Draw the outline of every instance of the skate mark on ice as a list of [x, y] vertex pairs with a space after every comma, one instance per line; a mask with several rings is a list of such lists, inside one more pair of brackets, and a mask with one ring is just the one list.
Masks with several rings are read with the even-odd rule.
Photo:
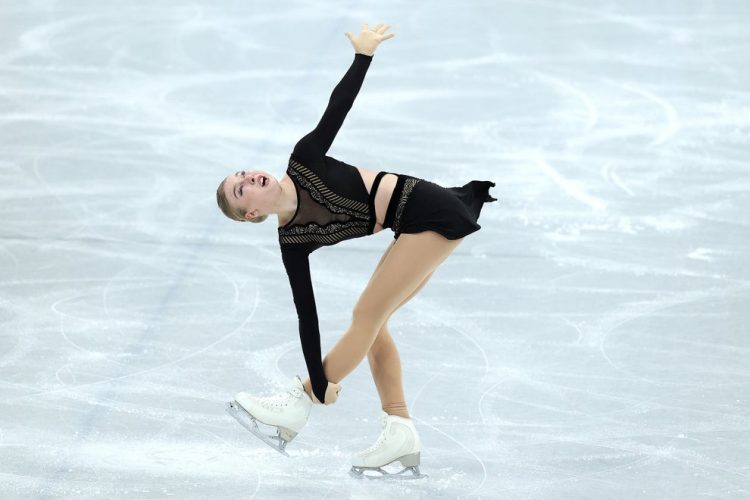
[[[646, 317], [652, 313], [692, 302], [704, 301], [718, 297], [724, 297], [743, 292], [750, 287], [742, 285], [729, 290], [725, 288], [713, 287], [707, 290], [681, 292], [675, 293], [666, 298], [661, 298], [645, 304], [641, 303], [629, 304], [620, 310], [611, 313], [596, 325], [586, 327], [589, 343], [597, 341], [597, 336], [599, 350], [603, 357], [611, 367], [620, 372], [640, 381], [651, 383], [657, 383], [653, 378], [649, 378], [625, 369], [615, 364], [608, 355], [605, 345], [608, 337], [610, 337], [616, 329], [632, 321]], [[663, 379], [659, 383], [666, 383]]]
[[62, 338], [71, 346], [75, 349], [89, 356], [99, 358], [104, 358], [107, 362], [112, 363], [121, 367], [125, 367], [128, 365], [109, 358], [110, 354], [90, 350], [81, 346], [68, 337], [65, 327], [65, 318], [71, 318], [82, 322], [97, 323], [98, 320], [85, 318], [80, 316], [76, 316], [61, 310], [60, 307], [64, 303], [88, 296], [93, 295], [96, 291], [87, 291], [89, 292], [76, 293], [58, 300], [49, 307], [59, 318], [59, 332]]
[[[676, 134], [681, 129], [679, 116], [675, 107], [668, 101], [645, 89], [629, 84], [612, 81], [609, 82], [627, 91], [641, 96], [654, 103], [661, 108], [664, 113], [666, 120], [666, 125], [662, 131], [650, 142], [650, 145], [659, 145], [665, 142]], [[608, 79], [604, 79], [606, 82]]]
[[[478, 342], [474, 338], [445, 318], [445, 308], [441, 309], [432, 306], [432, 301], [421, 297], [417, 300], [412, 300], [410, 303], [414, 305], [415, 310], [422, 311], [429, 310], [428, 316], [439, 324], [447, 327], [456, 331], [465, 338], [478, 349], [484, 361], [484, 376], [485, 378], [489, 370], [489, 361], [486, 352]], [[425, 425], [442, 434], [466, 450], [481, 465], [483, 477], [479, 485], [473, 490], [466, 495], [469, 496], [474, 492], [479, 490], [487, 479], [487, 471], [483, 460], [460, 441], [453, 437], [420, 419], [412, 415], [412, 419]], [[412, 401], [411, 406], [415, 407], [418, 400], [425, 388], [429, 386], [432, 381], [441, 375], [439, 371], [420, 387]], [[452, 317], [459, 317], [455, 313]]]
[[104, 384], [133, 377], [144, 375], [167, 367], [172, 366], [194, 357], [208, 350], [230, 338], [242, 329], [254, 316], [258, 306], [259, 300], [259, 289], [256, 287], [256, 294], [253, 308], [246, 318], [234, 329], [225, 335], [213, 342], [195, 351], [175, 360], [142, 370], [135, 372], [115, 377], [110, 377], [100, 381], [73, 386], [69, 386], [26, 394], [10, 398], [9, 401], [14, 401], [33, 397], [40, 396]]
[[630, 196], [635, 196], [635, 193], [631, 189], [627, 187], [617, 174], [616, 171], [616, 167], [612, 166], [612, 162], [608, 161], [602, 169], [602, 176], [605, 180], [610, 181]]
[[581, 102], [586, 111], [587, 119], [583, 132], [587, 132], [597, 125], [599, 118], [599, 114], [598, 109], [587, 93], [579, 89], [570, 83], [558, 77], [549, 74], [536, 71], [530, 71], [536, 78], [549, 84], [554, 88], [562, 90], [565, 94], [573, 96]]
[[412, 416], [412, 419], [415, 420], [421, 424], [426, 426], [441, 434], [461, 447], [477, 461], [481, 467], [483, 476], [481, 481], [478, 486], [465, 495], [469, 497], [476, 491], [480, 490], [487, 477], [487, 470], [484, 462], [481, 458], [462, 442], [445, 432], [419, 418]]
[[487, 425], [484, 413], [482, 407], [483, 401], [487, 394], [491, 392], [498, 386], [510, 380], [513, 380], [517, 377], [511, 376], [503, 378], [485, 390], [481, 395], [478, 401], [477, 406], [479, 411], [481, 423], [483, 425]]
[[[449, 310], [446, 305], [439, 308], [434, 305], [435, 301], [423, 298], [418, 298], [414, 309], [422, 312], [426, 309], [430, 312], [425, 315], [438, 324], [452, 330], [456, 331], [477, 349], [483, 360], [484, 366], [484, 372], [483, 377], [485, 377], [489, 371], [489, 362], [487, 354], [485, 350], [477, 341], [474, 337], [467, 333], [464, 329], [456, 326], [458, 321], [450, 318], [461, 318], [461, 311], [457, 310]], [[467, 321], [464, 317], [462, 320], [462, 325], [467, 325]], [[476, 325], [470, 323], [469, 327], [475, 327]]]
[[596, 210], [605, 210], [607, 207], [607, 202], [597, 197], [588, 194], [584, 189], [580, 187], [581, 183], [577, 181], [573, 181], [566, 178], [555, 169], [546, 161], [542, 155], [537, 153], [530, 159], [556, 184], [565, 192], [573, 198], [587, 205]]

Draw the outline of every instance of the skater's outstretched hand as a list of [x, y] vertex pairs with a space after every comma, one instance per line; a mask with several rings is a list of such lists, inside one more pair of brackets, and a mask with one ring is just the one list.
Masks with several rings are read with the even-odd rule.
[[355, 49], [355, 53], [361, 53], [369, 56], [373, 55], [375, 50], [382, 41], [392, 38], [395, 34], [394, 33], [384, 34], [391, 26], [380, 23], [370, 30], [367, 23], [363, 23], [362, 31], [358, 37], [354, 37], [351, 32], [344, 33], [349, 39]]
[[[338, 398], [339, 391], [341, 390], [340, 384], [334, 383], [329, 381], [324, 398], [325, 398], [325, 405], [329, 405], [335, 403]], [[314, 393], [312, 394], [313, 402], [316, 404], [324, 404], [317, 398]]]

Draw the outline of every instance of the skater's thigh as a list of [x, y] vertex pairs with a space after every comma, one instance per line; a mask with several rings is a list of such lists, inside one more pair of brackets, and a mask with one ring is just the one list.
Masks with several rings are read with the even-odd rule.
[[373, 274], [370, 279], [371, 282], [375, 274], [382, 265], [385, 260], [387, 256], [390, 252], [394, 245], [397, 241], [395, 238], [388, 246], [381, 257], [373, 272]]
[[435, 231], [425, 231], [420, 233], [402, 233], [392, 246], [376, 270], [356, 304], [354, 310], [354, 318], [377, 324], [378, 329], [396, 308], [407, 299], [450, 254], [463, 239], [449, 240]]
[[[399, 304], [398, 305], [395, 310], [397, 310], [407, 302], [423, 288], [429, 280], [432, 275], [434, 271], [432, 271], [425, 277], [415, 290]], [[373, 272], [373, 276], [381, 266], [390, 251], [393, 247], [397, 240], [395, 238], [389, 245], [384, 252], [375, 268]], [[372, 281], [372, 277], [371, 275], [370, 281]]]

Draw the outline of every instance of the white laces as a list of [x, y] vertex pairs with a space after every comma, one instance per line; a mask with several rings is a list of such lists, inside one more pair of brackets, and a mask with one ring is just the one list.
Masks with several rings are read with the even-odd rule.
[[301, 390], [295, 387], [294, 387], [281, 394], [263, 397], [257, 397], [255, 398], [258, 403], [267, 408], [279, 407], [288, 405], [289, 401], [294, 399], [298, 399], [302, 394]]
[[387, 423], [387, 414], [385, 415], [381, 415], [381, 425], [383, 429], [377, 441], [371, 446], [364, 451], [363, 454], [367, 454], [374, 451], [380, 447], [387, 438], [386, 428], [385, 427]]

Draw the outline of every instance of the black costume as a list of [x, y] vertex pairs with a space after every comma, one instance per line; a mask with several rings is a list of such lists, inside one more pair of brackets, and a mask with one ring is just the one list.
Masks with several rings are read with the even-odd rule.
[[[288, 275], [299, 320], [299, 334], [306, 364], [315, 396], [323, 403], [328, 382], [323, 369], [317, 312], [309, 267], [309, 254], [322, 246], [333, 245], [344, 240], [372, 234], [376, 223], [375, 197], [381, 178], [388, 172], [378, 172], [369, 195], [358, 168], [326, 155], [361, 87], [372, 57], [357, 53], [350, 68], [333, 91], [324, 114], [315, 129], [298, 141], [290, 157], [286, 172], [294, 184], [297, 196], [297, 208], [291, 220], [278, 228], [282, 259]], [[484, 202], [497, 200], [488, 194], [488, 188], [496, 184], [489, 181], [472, 181], [461, 187], [445, 188], [424, 179], [397, 173], [398, 178], [382, 227], [393, 229], [396, 239], [402, 232], [411, 233], [434, 230], [451, 239], [458, 239], [481, 228], [476, 222]]]

